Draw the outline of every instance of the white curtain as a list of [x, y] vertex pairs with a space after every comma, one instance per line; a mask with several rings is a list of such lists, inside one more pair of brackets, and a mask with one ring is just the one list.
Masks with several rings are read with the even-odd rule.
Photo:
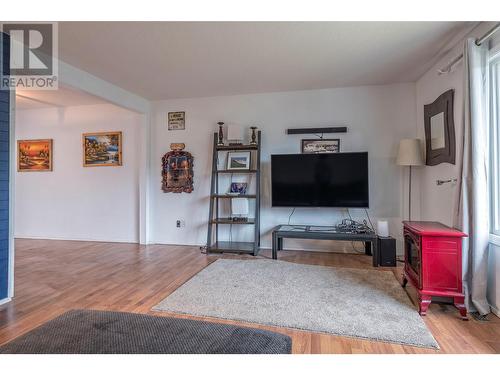
[[465, 41], [464, 56], [464, 104], [463, 119], [464, 131], [463, 144], [458, 146], [463, 148], [461, 183], [456, 221], [457, 226], [468, 235], [463, 244], [463, 280], [466, 305], [469, 311], [477, 312], [484, 316], [491, 311], [486, 298], [487, 280], [487, 262], [490, 230], [489, 225], [489, 188], [488, 184], [489, 164], [488, 92], [488, 44], [477, 46], [474, 39], [469, 39]]

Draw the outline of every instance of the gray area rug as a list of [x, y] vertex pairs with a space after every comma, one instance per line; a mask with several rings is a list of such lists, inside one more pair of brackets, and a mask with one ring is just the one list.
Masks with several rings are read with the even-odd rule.
[[291, 340], [288, 336], [263, 330], [246, 328], [230, 325], [204, 322], [200, 321], [117, 312], [85, 310], [72, 310], [50, 321], [1, 347], [0, 354], [289, 354], [291, 350]]
[[263, 260], [231, 260], [219, 259], [196, 275], [156, 306], [154, 310], [172, 312], [242, 321], [322, 332], [331, 334], [370, 339], [430, 348], [440, 348], [403, 289], [390, 271], [340, 268], [297, 264], [283, 261]]

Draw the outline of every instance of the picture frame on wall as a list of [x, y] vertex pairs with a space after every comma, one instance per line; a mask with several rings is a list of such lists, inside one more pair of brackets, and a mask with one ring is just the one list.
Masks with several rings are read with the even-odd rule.
[[303, 154], [312, 153], [336, 153], [340, 152], [340, 139], [303, 139], [301, 142], [301, 151]]
[[38, 140], [17, 140], [18, 148], [18, 153], [17, 168], [18, 172], [49, 172], [53, 170], [52, 162], [53, 158], [53, 139], [40, 139]]
[[241, 152], [228, 152], [227, 161], [227, 170], [249, 170], [251, 161], [251, 151], [243, 151]]
[[118, 166], [122, 166], [122, 131], [117, 131], [115, 132], [84, 133], [82, 136], [83, 150], [83, 166], [86, 167], [111, 166], [115, 167]]
[[193, 168], [194, 164], [194, 159], [191, 153], [183, 150], [184, 145], [176, 147], [177, 143], [170, 146], [172, 150], [164, 155], [162, 159], [162, 190], [166, 193], [189, 193], [193, 192], [194, 188], [193, 180], [194, 176], [194, 172]]
[[185, 130], [185, 112], [168, 112], [168, 130]]

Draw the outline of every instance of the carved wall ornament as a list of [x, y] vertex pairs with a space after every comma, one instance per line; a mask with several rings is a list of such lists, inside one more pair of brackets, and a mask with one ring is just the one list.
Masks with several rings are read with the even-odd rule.
[[193, 181], [193, 156], [188, 152], [182, 150], [185, 148], [185, 144], [181, 143], [171, 143], [171, 151], [165, 154], [162, 159], [162, 189], [164, 192], [183, 193], [181, 192], [190, 193], [194, 190]]

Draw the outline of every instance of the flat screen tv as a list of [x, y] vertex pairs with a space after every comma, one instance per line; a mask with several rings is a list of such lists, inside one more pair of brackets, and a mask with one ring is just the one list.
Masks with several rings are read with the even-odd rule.
[[368, 152], [354, 152], [352, 153], [295, 154], [271, 155], [272, 183], [272, 207], [324, 207], [369, 208], [368, 156]]

